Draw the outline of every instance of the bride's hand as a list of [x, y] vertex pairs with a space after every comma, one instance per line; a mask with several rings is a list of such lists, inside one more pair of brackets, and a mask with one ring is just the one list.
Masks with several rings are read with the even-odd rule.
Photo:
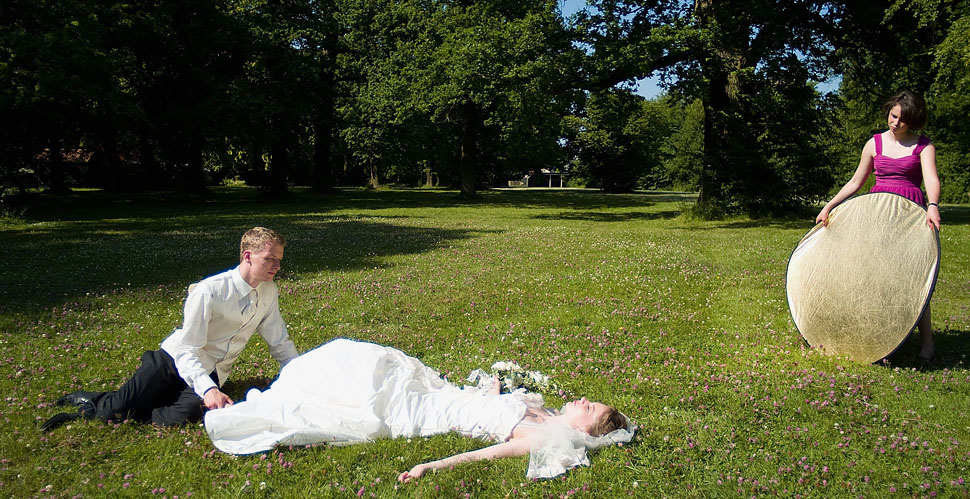
[[426, 464], [420, 464], [415, 466], [409, 471], [401, 473], [398, 478], [399, 482], [403, 483], [407, 483], [414, 479], [421, 478], [429, 468]]
[[488, 392], [495, 395], [500, 395], [502, 385], [498, 375], [493, 373], [492, 380], [492, 384]]

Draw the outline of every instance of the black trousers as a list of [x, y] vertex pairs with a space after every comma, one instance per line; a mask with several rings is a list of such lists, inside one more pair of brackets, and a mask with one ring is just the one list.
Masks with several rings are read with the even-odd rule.
[[[204, 405], [202, 400], [185, 382], [179, 374], [172, 358], [168, 353], [161, 350], [147, 351], [141, 356], [141, 364], [129, 380], [116, 391], [106, 392], [93, 397], [94, 411], [93, 416], [104, 421], [120, 421], [128, 419], [168, 426], [202, 420]], [[209, 377], [218, 385], [217, 375], [214, 371]], [[91, 408], [81, 408], [86, 411]]]

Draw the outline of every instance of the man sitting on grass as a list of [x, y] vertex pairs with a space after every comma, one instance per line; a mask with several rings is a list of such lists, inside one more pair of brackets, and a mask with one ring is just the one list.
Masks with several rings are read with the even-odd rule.
[[233, 400], [220, 390], [221, 381], [226, 379], [236, 359], [256, 329], [267, 342], [271, 355], [283, 365], [298, 356], [296, 349], [289, 337], [279, 310], [277, 288], [273, 280], [281, 265], [285, 243], [284, 238], [268, 228], [256, 227], [244, 233], [240, 245], [240, 264], [235, 268], [207, 278], [191, 288], [184, 307], [183, 325], [164, 340], [159, 350], [145, 352], [141, 358], [141, 364], [130, 379], [116, 391], [108, 392], [79, 391], [65, 395], [56, 401], [57, 405], [78, 407], [77, 413], [58, 413], [43, 424], [40, 430], [48, 431], [67, 422], [80, 418], [120, 421], [130, 419], [162, 425], [173, 425], [201, 420], [204, 407], [211, 410], [233, 404]]

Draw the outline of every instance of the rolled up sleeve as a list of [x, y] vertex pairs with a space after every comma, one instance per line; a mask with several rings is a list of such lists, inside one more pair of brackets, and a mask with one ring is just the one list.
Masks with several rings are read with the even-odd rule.
[[278, 295], [273, 297], [273, 302], [270, 306], [270, 311], [257, 328], [260, 334], [268, 344], [270, 354], [283, 366], [298, 355], [297, 350], [288, 335], [287, 329], [281, 315], [278, 302]]

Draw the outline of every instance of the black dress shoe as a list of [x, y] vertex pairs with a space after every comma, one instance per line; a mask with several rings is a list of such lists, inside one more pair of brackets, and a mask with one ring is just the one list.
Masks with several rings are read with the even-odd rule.
[[48, 432], [68, 422], [76, 420], [82, 417], [80, 411], [76, 413], [59, 413], [49, 419], [41, 425], [40, 430], [42, 432]]
[[61, 397], [55, 401], [55, 405], [60, 406], [71, 406], [80, 407], [86, 404], [93, 404], [94, 397], [101, 394], [103, 392], [97, 392], [77, 391]]

